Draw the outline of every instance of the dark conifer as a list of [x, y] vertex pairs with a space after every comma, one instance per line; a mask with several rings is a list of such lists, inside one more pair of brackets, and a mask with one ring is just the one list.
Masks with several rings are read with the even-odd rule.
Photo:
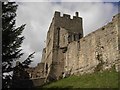
[[[2, 86], [4, 88], [8, 88], [10, 86], [12, 78], [12, 74], [11, 76], [10, 72], [13, 71], [13, 64], [15, 61], [20, 59], [20, 57], [24, 54], [20, 51], [22, 51], [22, 49], [20, 49], [22, 43], [24, 39], [24, 36], [21, 35], [25, 27], [25, 24], [21, 25], [21, 26], [16, 28], [15, 24], [16, 22], [16, 18], [15, 20], [16, 15], [16, 11], [18, 6], [15, 2], [11, 2], [5, 3], [7, 2], [2, 2], [2, 71], [3, 75]], [[34, 53], [30, 54], [26, 60], [23, 63], [22, 62], [23, 66], [28, 67], [32, 61], [30, 60], [34, 57], [33, 56]]]

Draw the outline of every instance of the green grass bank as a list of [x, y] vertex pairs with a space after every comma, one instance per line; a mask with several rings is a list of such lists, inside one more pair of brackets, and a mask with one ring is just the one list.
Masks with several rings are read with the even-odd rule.
[[71, 76], [67, 78], [62, 79], [58, 81], [53, 82], [42, 87], [43, 88], [117, 88], [119, 87], [119, 83], [118, 72], [117, 73], [114, 69], [110, 69], [112, 70], [102, 72], [98, 72], [91, 74], [86, 74], [78, 76]]

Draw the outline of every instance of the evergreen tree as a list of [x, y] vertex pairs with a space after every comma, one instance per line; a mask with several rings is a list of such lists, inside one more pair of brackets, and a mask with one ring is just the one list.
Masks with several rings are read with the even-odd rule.
[[[16, 28], [15, 24], [16, 20], [15, 19], [16, 15], [16, 11], [18, 6], [15, 2], [11, 2], [5, 3], [7, 2], [2, 2], [2, 71], [3, 75], [2, 86], [4, 88], [8, 88], [10, 85], [10, 81], [11, 83], [12, 76], [9, 72], [13, 71], [13, 62], [19, 59], [23, 54], [21, 51], [23, 50], [21, 49], [20, 48], [22, 43], [24, 39], [24, 36], [21, 36], [23, 29], [24, 31], [25, 25], [26, 24], [19, 26], [21, 27]], [[26, 66], [27, 67], [32, 61], [30, 60], [34, 57], [33, 56], [34, 53], [28, 56], [28, 57], [22, 64]], [[5, 74], [6, 73], [8, 74]]]
[[3, 74], [8, 73], [12, 71], [13, 69], [12, 64], [14, 63], [12, 62], [20, 58], [23, 54], [22, 52], [21, 54], [21, 50], [23, 49], [19, 49], [21, 46], [21, 44], [24, 38], [25, 37], [21, 36], [21, 34], [25, 26], [26, 25], [23, 25], [17, 28], [15, 28], [15, 23], [16, 19], [15, 21], [17, 6], [18, 6], [15, 2], [11, 2], [5, 3], [7, 2], [2, 2], [2, 66], [3, 80], [1, 81], [3, 81], [2, 85], [3, 83], [2, 87], [5, 88], [9, 86], [10, 82], [11, 76], [10, 74], [5, 75]]

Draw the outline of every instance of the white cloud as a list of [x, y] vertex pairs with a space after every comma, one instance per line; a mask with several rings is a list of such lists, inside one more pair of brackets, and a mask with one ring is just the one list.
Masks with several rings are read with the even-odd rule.
[[45, 42], [44, 42], [46, 38], [47, 32], [51, 22], [54, 12], [55, 11], [57, 10], [63, 13], [67, 13], [73, 16], [76, 11], [78, 11], [80, 12], [80, 16], [83, 18], [84, 26], [84, 31], [85, 35], [93, 31], [102, 26], [106, 23], [111, 20], [112, 16], [116, 14], [117, 12], [117, 7], [115, 6], [111, 3], [90, 3], [81, 2], [83, 3], [73, 2], [64, 2], [60, 3], [52, 2], [53, 3], [47, 2], [27, 2], [21, 3], [23, 2], [18, 2], [19, 6], [18, 8], [17, 15], [18, 15], [16, 19], [17, 19], [17, 26], [19, 26], [22, 24], [26, 23], [26, 27], [24, 31], [23, 30], [23, 34], [25, 37], [26, 38], [23, 43], [22, 46], [23, 49], [25, 54], [22, 58], [23, 61], [27, 56], [29, 54], [35, 51], [36, 52], [35, 55], [34, 61], [32, 64], [32, 66], [35, 66], [39, 61], [40, 63], [42, 52], [43, 47], [45, 47]]

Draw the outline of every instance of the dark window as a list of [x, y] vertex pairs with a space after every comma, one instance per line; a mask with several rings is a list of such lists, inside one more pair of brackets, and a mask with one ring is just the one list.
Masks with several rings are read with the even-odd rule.
[[68, 43], [70, 43], [72, 38], [70, 34], [68, 37]]
[[48, 72], [48, 64], [46, 64], [46, 75]]
[[58, 37], [57, 46], [59, 47], [60, 35], [60, 27], [58, 27], [57, 30], [57, 39]]
[[72, 35], [74, 36], [73, 39], [75, 42], [76, 40], [76, 34]]
[[60, 30], [60, 27], [57, 27], [57, 30]]

